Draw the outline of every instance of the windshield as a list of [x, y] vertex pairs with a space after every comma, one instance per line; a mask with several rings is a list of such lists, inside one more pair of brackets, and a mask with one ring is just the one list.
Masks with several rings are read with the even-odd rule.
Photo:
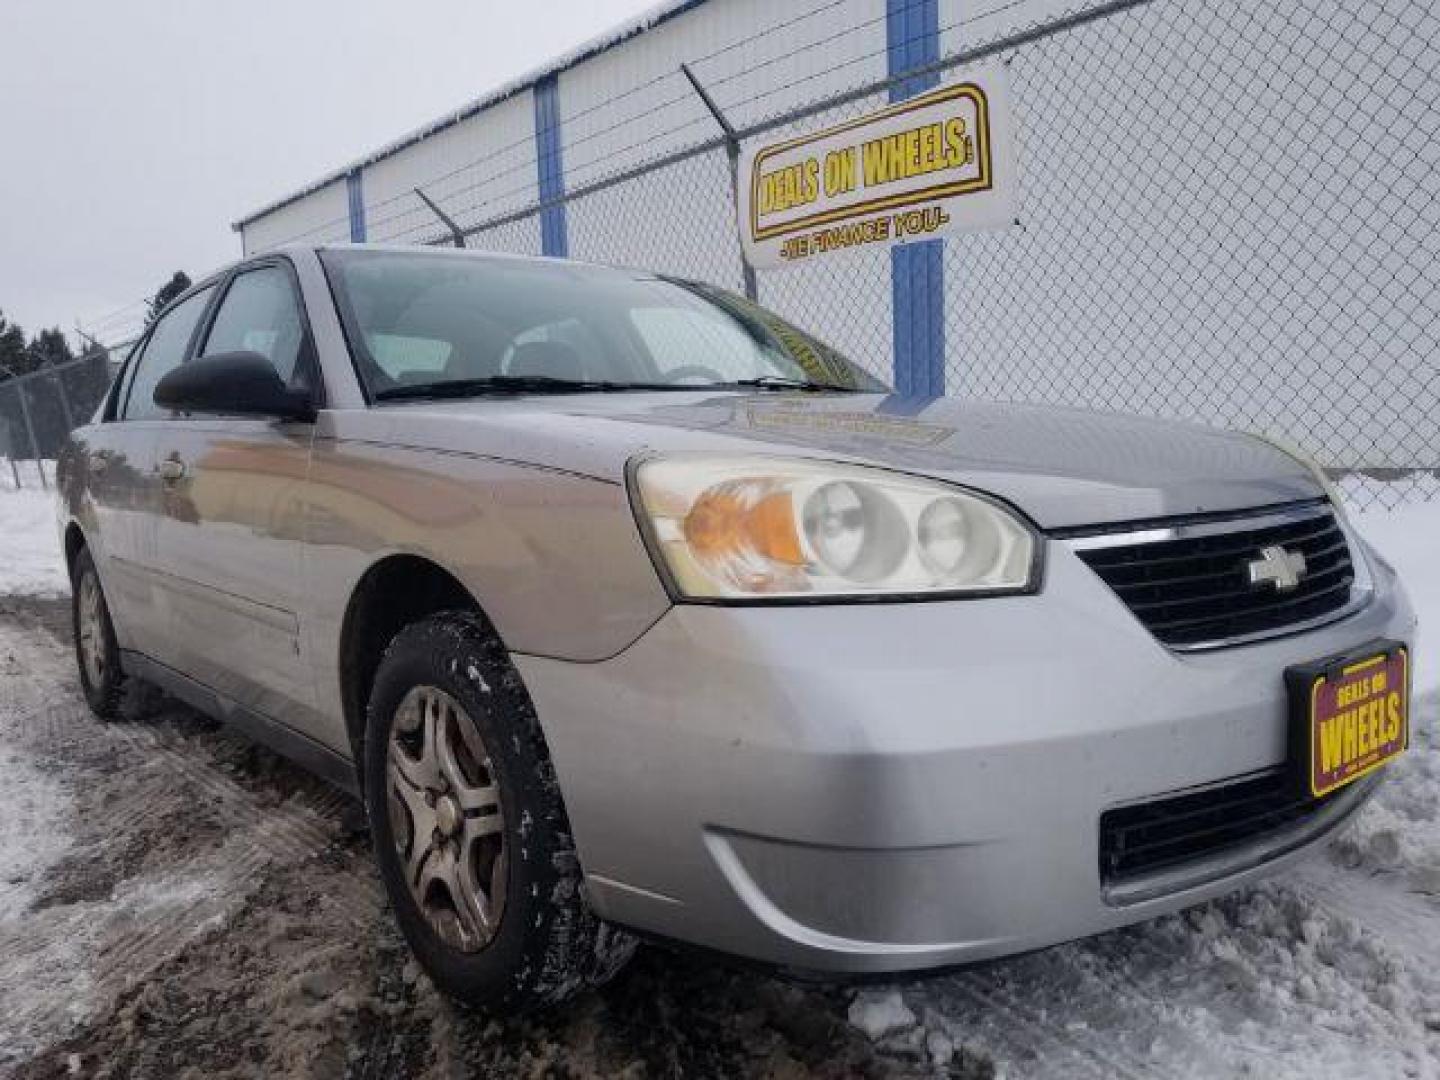
[[886, 386], [830, 348], [757, 305], [716, 287], [583, 264], [466, 257], [440, 253], [334, 249], [323, 254], [361, 376], [375, 399], [477, 392], [498, 388], [534, 390], [558, 381], [555, 388], [608, 389], [638, 387], [661, 390], [751, 384], [784, 386], [818, 384], [828, 388], [884, 392]]

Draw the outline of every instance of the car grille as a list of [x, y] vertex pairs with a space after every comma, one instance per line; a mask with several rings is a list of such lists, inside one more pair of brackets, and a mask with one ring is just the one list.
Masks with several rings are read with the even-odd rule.
[[1304, 794], [1288, 772], [1275, 772], [1253, 779], [1103, 812], [1100, 824], [1100, 868], [1102, 883], [1107, 884], [1153, 873], [1230, 850], [1306, 821], [1328, 804], [1335, 794], [1316, 799]]
[[[1276, 633], [1345, 608], [1351, 599], [1354, 571], [1346, 538], [1332, 512], [1318, 507], [1312, 515], [1262, 527], [1247, 527], [1244, 519], [1233, 522], [1233, 531], [1206, 530], [1204, 534], [1148, 542], [1090, 546], [1083, 540], [1075, 544], [1077, 554], [1110, 586], [1138, 618], [1164, 644], [1179, 648], [1226, 643]], [[1271, 544], [1304, 554], [1306, 569], [1297, 587], [1282, 592], [1272, 585], [1251, 585], [1246, 566]]]

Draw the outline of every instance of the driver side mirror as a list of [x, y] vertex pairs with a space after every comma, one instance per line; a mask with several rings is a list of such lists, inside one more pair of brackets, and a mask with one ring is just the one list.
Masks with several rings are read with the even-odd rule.
[[308, 394], [288, 388], [267, 358], [254, 351], [234, 351], [195, 359], [172, 370], [160, 379], [153, 393], [154, 403], [163, 408], [186, 412], [265, 417], [298, 421], [312, 421], [316, 411]]

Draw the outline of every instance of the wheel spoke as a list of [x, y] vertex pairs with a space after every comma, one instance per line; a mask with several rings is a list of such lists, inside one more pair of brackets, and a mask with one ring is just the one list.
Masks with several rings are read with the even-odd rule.
[[435, 812], [428, 802], [423, 791], [413, 786], [401, 770], [396, 755], [392, 755], [390, 766], [390, 781], [391, 793], [405, 806], [410, 822], [410, 834], [408, 846], [401, 849], [396, 836], [397, 848], [407, 862], [407, 879], [412, 883], [417, 882], [419, 873], [426, 854], [432, 846], [432, 838], [436, 828]]
[[[461, 809], [467, 812], [477, 811], [499, 806], [498, 790], [494, 784], [475, 784], [468, 779], [458, 760], [454, 743], [457, 728], [469, 720], [462, 721], [456, 716], [450, 715], [440, 725], [437, 749], [440, 769]], [[475, 749], [467, 738], [467, 750], [475, 757]], [[488, 760], [483, 759], [483, 750], [481, 763], [488, 775]]]
[[[469, 876], [456, 859], [449, 847], [439, 849], [434, 857], [426, 864], [419, 887], [420, 896], [432, 898], [429, 903], [432, 921], [441, 932], [447, 916], [453, 919], [459, 937], [458, 946], [467, 950], [474, 949], [485, 942], [489, 935], [489, 923], [485, 902], [470, 885]], [[442, 887], [450, 902], [449, 909], [433, 910], [433, 895], [437, 885]]]
[[491, 866], [489, 887], [487, 893], [489, 900], [488, 911], [497, 915], [503, 910], [508, 879], [508, 847], [502, 846]]
[[[487, 939], [495, 932], [491, 919], [491, 898], [484, 893], [475, 875], [474, 864], [471, 859], [465, 857], [456, 870], [456, 878], [458, 893], [456, 899], [462, 922], [467, 922], [474, 926], [478, 936], [482, 941]], [[462, 847], [462, 852], [469, 850]]]
[[417, 832], [412, 832], [410, 853], [406, 863], [407, 881], [420, 883], [427, 864], [433, 865], [435, 859], [431, 858], [433, 846], [429, 836], [422, 836]]
[[103, 678], [105, 663], [103, 629], [103, 603], [98, 582], [92, 572], [86, 574], [80, 583], [79, 610], [79, 650], [86, 677], [92, 685], [98, 685]]
[[436, 776], [432, 767], [434, 761], [427, 761], [426, 756], [418, 760], [411, 758], [402, 748], [393, 755], [392, 765], [395, 772], [406, 786], [417, 792], [433, 787]]
[[[396, 732], [392, 737], [391, 762], [410, 786], [418, 791], [437, 788], [441, 778], [436, 749], [438, 703], [431, 697], [417, 695], [413, 701], [407, 700], [401, 711], [410, 714], [397, 717]], [[418, 730], [420, 739], [419, 757], [412, 756], [400, 738], [413, 734]]]
[[462, 834], [463, 843], [467, 844], [494, 835], [503, 834], [503, 820], [497, 809], [496, 811], [467, 816], [464, 820]]

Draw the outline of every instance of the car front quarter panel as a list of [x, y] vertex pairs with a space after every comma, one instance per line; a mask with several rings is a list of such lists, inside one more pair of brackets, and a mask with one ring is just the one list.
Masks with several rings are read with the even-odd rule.
[[[485, 457], [322, 437], [316, 439], [309, 486], [305, 575], [314, 608], [309, 612], [321, 691], [339, 686], [343, 628], [348, 602], [368, 569], [392, 555], [418, 556], [448, 572], [477, 600], [511, 651], [581, 662], [601, 661], [622, 651], [662, 616], [670, 603], [641, 540], [623, 485]], [[338, 691], [329, 703], [337, 739], [344, 729]]]

